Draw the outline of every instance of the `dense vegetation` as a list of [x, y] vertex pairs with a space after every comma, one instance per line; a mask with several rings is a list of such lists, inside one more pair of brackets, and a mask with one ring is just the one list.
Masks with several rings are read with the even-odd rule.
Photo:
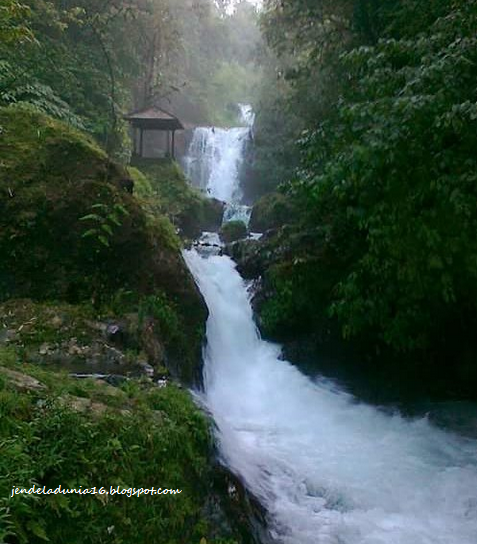
[[[291, 179], [285, 190], [298, 207], [294, 230], [306, 234], [306, 242], [296, 244], [296, 237], [278, 243], [296, 246], [270, 268], [267, 280], [274, 293], [264, 305], [262, 316], [270, 334], [294, 330], [322, 331], [337, 323], [346, 338], [360, 341], [368, 354], [376, 350], [402, 361], [439, 366], [460, 382], [460, 394], [471, 395], [477, 374], [476, 360], [477, 348], [473, 332], [477, 323], [476, 286], [477, 248], [475, 241], [477, 169], [475, 155], [477, 119], [476, 100], [476, 50], [477, 4], [474, 0], [421, 2], [414, 0], [315, 2], [269, 0], [262, 21], [269, 45], [278, 59], [276, 72], [284, 89], [270, 107], [265, 99], [259, 112], [258, 165], [264, 162], [272, 186]], [[261, 137], [281, 125], [284, 144], [301, 151], [301, 162], [294, 175], [283, 153], [270, 154], [267, 144], [261, 147]], [[299, 125], [305, 129], [297, 139]]]
[[[180, 111], [182, 121], [226, 125], [236, 116], [237, 102], [248, 100], [257, 78], [251, 64], [260, 31], [251, 23], [258, 15], [246, 1], [230, 12], [228, 3], [199, 0], [0, 0], [0, 542], [199, 542], [229, 543], [250, 540], [244, 496], [228, 475], [215, 467], [208, 423], [178, 384], [200, 386], [202, 346], [207, 309], [181, 256], [182, 239], [195, 237], [204, 229], [218, 229], [223, 211], [222, 203], [210, 201], [188, 186], [179, 166], [171, 160], [136, 162], [135, 168], [127, 167], [131, 147], [123, 116], [127, 111], [153, 104]], [[104, 496], [10, 496], [12, 487], [167, 487], [183, 490], [177, 497], [116, 498]], [[100, 380], [74, 378], [68, 374], [97, 376]]]
[[[1, 348], [0, 376], [0, 541], [14, 543], [37, 543], [51, 541], [61, 543], [126, 542], [145, 540], [161, 543], [180, 542], [198, 542], [233, 543], [231, 539], [213, 538], [221, 532], [220, 502], [213, 484], [214, 476], [210, 461], [210, 440], [207, 422], [186, 393], [172, 386], [159, 389], [146, 382], [124, 382], [119, 388], [91, 380], [75, 381], [64, 373], [54, 373], [31, 364], [21, 363], [15, 350]], [[63, 489], [118, 488], [123, 489], [156, 488], [182, 490], [178, 495], [136, 496], [55, 494], [49, 495], [18, 495], [11, 498], [12, 487], [57, 489], [60, 484]], [[214, 511], [214, 524], [207, 518], [207, 511]]]
[[245, 1], [233, 14], [227, 15], [227, 2], [215, 3], [209, 0], [108, 0], [101, 2], [90, 0], [2, 0], [0, 15], [0, 105], [20, 103], [63, 120], [87, 131], [102, 143], [106, 150], [123, 159], [129, 151], [123, 113], [153, 103], [179, 110], [182, 118], [190, 122], [225, 124], [235, 117], [236, 102], [247, 100], [257, 78], [252, 66], [254, 48], [260, 37], [256, 25], [251, 24], [256, 16], [254, 8]]

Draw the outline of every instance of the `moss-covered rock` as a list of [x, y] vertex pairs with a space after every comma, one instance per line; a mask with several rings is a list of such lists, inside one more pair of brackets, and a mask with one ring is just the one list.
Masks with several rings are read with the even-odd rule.
[[230, 243], [245, 238], [247, 235], [247, 227], [243, 221], [235, 220], [226, 223], [222, 226], [219, 232], [220, 239], [225, 243]]
[[[146, 212], [140, 201], [130, 194], [132, 180], [125, 169], [111, 162], [100, 148], [82, 134], [49, 117], [19, 108], [1, 108], [0, 113], [1, 136], [0, 144], [0, 300], [25, 297], [41, 300], [60, 300], [75, 304], [89, 300], [97, 309], [108, 302], [118, 291], [135, 294], [137, 304], [142, 297], [166, 297], [168, 305], [176, 312], [182, 336], [170, 351], [168, 362], [174, 374], [190, 384], [200, 373], [199, 362], [207, 310], [180, 253], [180, 243], [169, 220], [163, 215]], [[155, 331], [161, 335], [161, 326], [156, 325]]]
[[[156, 319], [150, 314], [143, 314], [147, 298], [140, 303], [141, 313], [128, 313], [120, 316], [106, 309], [98, 311], [88, 304], [72, 305], [65, 303], [39, 303], [27, 299], [21, 300], [11, 299], [0, 305], [0, 345], [14, 347], [25, 361], [33, 362], [56, 369], [63, 369], [76, 374], [108, 375], [113, 377], [126, 376], [144, 376], [159, 378], [167, 377], [168, 373], [165, 367], [170, 344], [175, 338], [174, 333], [167, 330], [165, 320]], [[161, 329], [153, 334], [155, 326]]]
[[296, 220], [296, 210], [290, 198], [280, 193], [270, 193], [259, 199], [253, 206], [250, 222], [250, 230], [253, 232], [265, 232], [268, 230], [277, 228]]
[[174, 225], [178, 227], [182, 236], [186, 238], [196, 238], [204, 231], [217, 231], [221, 226], [224, 209], [224, 203], [215, 199], [208, 199], [188, 183], [180, 166], [176, 163], [168, 159], [135, 159], [134, 166], [130, 171], [136, 182], [137, 194], [146, 201], [149, 207], [154, 208], [167, 215]]

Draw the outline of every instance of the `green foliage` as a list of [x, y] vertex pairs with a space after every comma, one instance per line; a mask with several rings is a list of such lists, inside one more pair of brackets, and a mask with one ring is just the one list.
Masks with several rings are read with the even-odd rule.
[[0, 7], [0, 42], [3, 46], [14, 45], [27, 41], [31, 41], [33, 37], [28, 25], [31, 13], [26, 5], [15, 0], [2, 0]]
[[247, 102], [255, 95], [257, 82], [260, 78], [260, 72], [255, 61], [255, 50], [261, 42], [261, 37], [257, 22], [257, 11], [249, 2], [240, 2], [233, 13], [227, 12], [214, 0], [170, 0], [170, 10], [177, 26], [178, 48], [174, 51], [171, 69], [164, 72], [179, 92], [166, 94], [171, 106], [186, 120], [194, 123], [224, 126], [235, 126], [237, 122], [236, 102]]
[[150, 161], [146, 159], [134, 161], [140, 174], [136, 178], [139, 182], [138, 194], [146, 210], [153, 214], [165, 214], [173, 224], [179, 228], [183, 236], [189, 238], [197, 237], [202, 231], [213, 230], [220, 225], [223, 213], [222, 205], [218, 202], [207, 198], [188, 183], [180, 166], [176, 163], [167, 159]]
[[82, 234], [82, 238], [92, 238], [96, 245], [95, 251], [98, 253], [101, 249], [101, 246], [108, 248], [110, 247], [110, 240], [114, 234], [114, 229], [122, 226], [121, 219], [122, 216], [128, 216], [129, 212], [120, 204], [110, 205], [98, 203], [91, 205], [93, 212], [79, 218], [79, 220], [87, 222], [92, 226]]
[[229, 221], [222, 226], [219, 232], [220, 239], [224, 242], [227, 243], [233, 242], [246, 237], [248, 232], [246, 224], [242, 221], [238, 220], [232, 220], [234, 221]]
[[[120, 288], [132, 287], [143, 292], [153, 292], [157, 284], [177, 275], [172, 269], [184, 269], [178, 250], [178, 244], [170, 224], [164, 216], [148, 218], [137, 201], [121, 187], [128, 178], [124, 170], [107, 160], [106, 155], [94, 144], [79, 133], [52, 119], [17, 107], [0, 109], [0, 124], [3, 128], [0, 150], [1, 161], [0, 172], [1, 209], [0, 250], [1, 259], [0, 270], [1, 298], [22, 295], [46, 298], [66, 298], [71, 301], [100, 296], [106, 297]], [[136, 263], [144, 257], [145, 270], [139, 270]]]
[[233, 14], [227, 13], [212, 0], [122, 0], [100, 2], [89, 0], [69, 0], [65, 2], [38, 0], [3, 0], [0, 12], [0, 106], [21, 103], [86, 130], [98, 140], [109, 154], [126, 163], [129, 155], [129, 140], [122, 116], [126, 111], [158, 102], [174, 110], [186, 121], [223, 125], [235, 123], [235, 102], [249, 101], [259, 74], [253, 63], [254, 48], [260, 41], [256, 10], [246, 2], [240, 3]]
[[465, 9], [452, 11], [448, 17], [437, 21], [429, 31], [411, 40], [383, 40], [374, 47], [356, 49], [343, 57], [353, 89], [339, 107], [337, 115], [304, 140], [307, 168], [293, 186], [309, 203], [309, 220], [327, 223], [330, 235], [343, 228], [353, 235], [340, 241], [343, 251], [352, 244], [362, 249], [349, 264], [345, 278], [335, 286], [330, 309], [342, 322], [346, 337], [376, 329], [384, 341], [397, 349], [426, 348], [436, 336], [438, 328], [453, 317], [459, 308], [470, 316], [476, 311], [472, 304], [476, 275], [475, 214], [471, 203], [475, 198], [476, 164], [474, 155], [477, 114], [475, 107], [475, 38], [471, 29], [477, 18], [476, 3], [471, 1]]
[[176, 308], [171, 303], [167, 296], [163, 293], [156, 293], [155, 295], [151, 295], [144, 298], [140, 301], [138, 311], [140, 324], [147, 318], [151, 317], [158, 321], [161, 338], [163, 338], [166, 346], [170, 346], [176, 343], [185, 343], [185, 339], [182, 333], [182, 323]]
[[127, 170], [134, 182], [134, 192], [135, 196], [141, 200], [147, 201], [155, 198], [155, 193], [151, 183], [145, 174], [135, 167], [129, 166]]
[[[16, 107], [0, 108], [0, 125], [4, 127], [0, 147], [0, 276], [0, 299], [28, 297], [37, 300], [59, 300], [71, 303], [94, 302], [97, 309], [106, 306], [119, 290], [134, 293], [137, 305], [142, 297], [164, 292], [174, 304], [181, 319], [182, 332], [189, 340], [179, 343], [170, 354], [176, 375], [191, 383], [199, 361], [206, 310], [180, 253], [180, 243], [169, 220], [158, 208], [162, 203], [145, 204], [125, 190], [131, 183], [126, 171], [110, 161], [99, 147], [78, 132], [51, 118]], [[206, 200], [193, 193], [194, 202], [205, 206]], [[168, 169], [179, 174], [178, 166], [168, 165]], [[187, 186], [182, 176], [180, 182]]]
[[264, 196], [254, 204], [250, 221], [250, 230], [253, 232], [264, 232], [271, 229], [280, 227], [292, 221], [296, 214], [296, 210], [291, 199], [286, 195], [277, 192], [273, 192]]
[[[110, 399], [123, 399], [120, 407], [94, 404], [90, 411], [74, 409], [74, 398], [65, 394], [65, 384], [73, 379], [24, 364], [13, 369], [43, 379], [49, 377], [49, 389], [36, 392], [19, 392], [1, 372], [0, 397], [0, 514], [2, 538], [26, 543], [51, 542], [129, 542], [133, 540], [152, 540], [166, 543], [188, 541], [199, 542], [209, 528], [201, 513], [207, 493], [209, 438], [207, 423], [186, 393], [171, 386], [161, 389], [139, 385], [126, 396], [119, 389]], [[133, 498], [93, 495], [39, 495], [35, 496], [21, 495], [10, 498], [12, 487], [29, 487], [33, 486], [51, 488], [108, 487], [164, 488], [183, 489], [180, 495]], [[93, 382], [89, 383], [75, 382], [82, 399], [94, 398], [100, 391], [113, 388]], [[4, 359], [5, 350], [0, 350], [0, 362]]]
[[210, 112], [210, 123], [216, 126], [237, 126], [239, 114], [237, 104], [242, 103], [248, 103], [252, 101], [254, 97], [255, 90], [259, 83], [261, 76], [260, 71], [252, 64], [242, 65], [237, 62], [222, 62], [217, 68], [210, 83], [210, 89], [208, 95], [208, 99], [211, 103]]
[[[276, 100], [285, 106], [276, 116], [277, 124], [293, 109], [306, 127], [300, 139], [301, 162], [285, 192], [297, 207], [292, 219], [293, 229], [305, 235], [302, 240], [277, 236], [274, 266], [265, 274], [265, 298], [260, 315], [267, 333], [284, 337], [297, 325], [315, 336], [339, 322], [343, 335], [370, 355], [386, 352], [390, 359], [406, 353], [406, 361], [450, 370], [467, 391], [475, 377], [476, 344], [473, 331], [477, 323], [476, 289], [477, 262], [475, 194], [477, 165], [475, 159], [477, 113], [475, 103], [477, 2], [440, 0], [424, 3], [414, 0], [337, 2], [269, 1], [262, 23], [277, 60], [277, 73], [285, 83]], [[258, 156], [270, 164], [270, 172], [279, 179], [282, 150], [267, 157], [258, 149]], [[271, 104], [258, 114], [273, 119]]]

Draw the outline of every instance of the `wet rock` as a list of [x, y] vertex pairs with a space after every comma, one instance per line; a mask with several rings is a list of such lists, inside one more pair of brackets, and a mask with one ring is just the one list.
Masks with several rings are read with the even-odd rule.
[[202, 231], [208, 231], [215, 232], [219, 230], [222, 223], [222, 220], [226, 204], [222, 201], [215, 198], [209, 198], [209, 207], [205, 216]]
[[271, 544], [272, 540], [267, 529], [267, 513], [260, 503], [246, 488], [240, 479], [223, 466], [217, 464], [214, 468], [213, 491], [210, 495], [204, 514], [216, 531], [211, 534], [212, 538], [224, 535], [245, 544]]
[[109, 375], [105, 378], [105, 382], [114, 387], [118, 387], [128, 381], [128, 380], [125, 376], [117, 375]]
[[51, 353], [51, 348], [49, 344], [45, 343], [41, 345], [38, 351], [40, 355], [46, 356], [47, 355]]
[[265, 271], [265, 264], [262, 251], [263, 247], [263, 243], [260, 240], [246, 239], [244, 240], [240, 240], [226, 245], [224, 252], [232, 258], [237, 264], [237, 268], [241, 275], [246, 279], [251, 279], [259, 277]]

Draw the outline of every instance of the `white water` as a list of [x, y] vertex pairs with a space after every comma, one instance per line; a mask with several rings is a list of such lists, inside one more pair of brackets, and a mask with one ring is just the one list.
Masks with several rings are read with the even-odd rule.
[[250, 218], [250, 208], [241, 204], [243, 196], [239, 183], [240, 170], [243, 160], [243, 153], [246, 142], [249, 137], [254, 118], [253, 110], [248, 105], [239, 105], [240, 111], [240, 121], [247, 126], [227, 129], [212, 127], [200, 127], [195, 129], [187, 155], [184, 160], [186, 174], [190, 182], [210, 196], [227, 203], [224, 215], [224, 222], [232, 220], [243, 220], [247, 225]]
[[477, 442], [454, 436], [431, 426], [425, 419], [408, 421], [398, 415], [390, 416], [371, 407], [356, 403], [350, 396], [326, 383], [314, 383], [287, 362], [279, 359], [279, 348], [258, 338], [244, 283], [228, 257], [211, 256], [204, 258], [193, 250], [186, 253], [186, 259], [209, 306], [204, 377], [204, 400], [217, 423], [219, 448], [224, 463], [239, 475], [270, 513], [272, 534], [280, 542], [291, 544], [477, 544]]
[[[204, 238], [201, 254], [192, 249], [184, 255], [209, 306], [204, 372], [204, 399], [218, 426], [217, 438], [223, 462], [241, 478], [270, 514], [270, 530], [277, 541], [287, 544], [477, 544], [477, 442], [439, 430], [423, 419], [411, 421], [356, 402], [347, 394], [326, 382], [313, 382], [280, 357], [280, 347], [261, 340], [257, 333], [245, 286], [230, 259], [213, 255], [219, 242], [216, 234]], [[214, 196], [232, 204], [240, 202], [238, 170], [248, 129], [238, 128], [228, 130], [196, 129], [190, 155], [197, 162], [189, 164], [196, 183]]]

